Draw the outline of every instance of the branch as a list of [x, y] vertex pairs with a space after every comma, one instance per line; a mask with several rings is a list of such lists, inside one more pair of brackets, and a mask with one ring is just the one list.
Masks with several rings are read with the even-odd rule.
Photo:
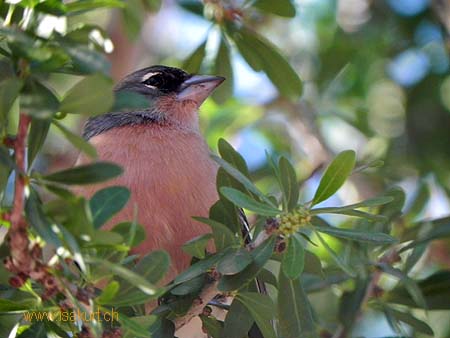
[[[380, 295], [380, 290], [378, 284], [383, 273], [382, 269], [378, 269], [373, 272], [370, 281], [366, 289], [363, 299], [360, 304], [359, 309], [355, 317], [356, 318], [361, 317], [363, 309], [372, 298], [378, 298]], [[378, 262], [392, 264], [398, 260], [399, 256], [398, 252], [395, 250], [391, 250], [381, 257]], [[348, 334], [348, 329], [344, 326], [342, 324], [333, 336], [333, 338], [345, 338]]]
[[17, 167], [15, 181], [15, 188], [13, 206], [9, 216], [11, 227], [9, 233], [9, 243], [11, 250], [11, 254], [12, 272], [22, 272], [28, 275], [32, 268], [32, 261], [29, 249], [29, 242], [27, 232], [27, 224], [23, 218], [24, 205], [25, 199], [25, 188], [27, 183], [25, 174], [26, 170], [26, 144], [28, 129], [31, 119], [28, 115], [21, 113], [19, 118], [18, 131], [12, 145], [14, 150], [15, 161]]
[[[210, 280], [203, 288], [200, 293], [197, 299], [193, 303], [185, 315], [178, 317], [174, 320], [175, 329], [177, 330], [190, 322], [193, 318], [202, 313], [204, 307], [218, 294], [220, 294], [220, 292], [217, 288], [219, 282], [220, 276], [219, 272], [214, 271], [209, 274]], [[259, 246], [266, 240], [271, 237], [271, 236], [278, 227], [278, 223], [275, 219], [271, 219], [267, 221], [265, 229], [259, 233], [255, 240], [249, 243], [246, 247], [248, 251], [252, 251]]]

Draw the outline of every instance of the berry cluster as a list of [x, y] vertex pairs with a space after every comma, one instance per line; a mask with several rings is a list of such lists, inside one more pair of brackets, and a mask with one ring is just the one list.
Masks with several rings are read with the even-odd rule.
[[285, 236], [289, 236], [298, 231], [301, 227], [306, 225], [310, 223], [311, 217], [308, 209], [304, 207], [300, 206], [293, 211], [289, 213], [280, 216], [280, 221], [279, 232]]

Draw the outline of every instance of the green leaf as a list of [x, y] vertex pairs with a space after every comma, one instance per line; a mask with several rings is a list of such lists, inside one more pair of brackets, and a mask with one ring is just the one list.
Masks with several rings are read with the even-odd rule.
[[[443, 218], [425, 223], [429, 223], [434, 226], [425, 234], [414, 240], [414, 241], [402, 248], [400, 252], [403, 252], [419, 245], [425, 244], [429, 242], [437, 239], [441, 239], [445, 238], [450, 237], [450, 217]], [[424, 225], [424, 223], [419, 223], [419, 229]]]
[[[422, 280], [416, 281], [426, 301], [426, 308], [429, 310], [450, 310], [450, 270], [441, 270]], [[392, 303], [401, 304], [410, 307], [419, 308], [423, 308], [423, 305], [416, 302], [411, 296], [405, 284], [400, 283], [397, 287], [390, 291], [385, 296], [385, 300]]]
[[202, 322], [202, 329], [206, 330], [206, 331], [210, 337], [215, 338], [220, 338], [223, 327], [222, 325], [224, 325], [220, 321], [213, 317], [208, 317], [204, 315], [199, 316]]
[[9, 111], [10, 111], [21, 90], [23, 86], [23, 81], [17, 78], [13, 77], [12, 78], [8, 78], [0, 82], [0, 124], [2, 129], [8, 125], [6, 123]]
[[50, 127], [51, 121], [49, 118], [44, 120], [33, 118], [31, 124], [27, 142], [28, 146], [28, 153], [27, 157], [29, 165], [29, 168], [32, 168], [33, 161], [44, 143], [48, 133]]
[[352, 277], [356, 277], [356, 273], [346, 264], [343, 261], [337, 254], [328, 244], [322, 237], [318, 232], [315, 232], [319, 240], [331, 257], [340, 268], [350, 276]]
[[252, 263], [247, 266], [244, 270], [237, 274], [233, 275], [226, 275], [221, 278], [218, 285], [218, 289], [221, 291], [229, 291], [241, 289], [253, 280], [258, 274], [270, 258], [271, 254], [272, 255], [275, 243], [275, 238], [271, 237], [255, 249], [250, 253], [252, 259], [253, 259]]
[[235, 249], [230, 247], [225, 254], [225, 256], [218, 262], [217, 267], [217, 271], [224, 275], [233, 275], [238, 273], [245, 269], [253, 260], [251, 255], [249, 253], [245, 248], [239, 248]]
[[192, 279], [206, 272], [210, 268], [214, 265], [220, 260], [224, 253], [220, 252], [210, 256], [205, 259], [199, 261], [190, 266], [189, 268], [178, 275], [175, 279], [173, 283], [176, 285]]
[[47, 181], [50, 181], [65, 184], [74, 184], [78, 185], [96, 183], [105, 181], [118, 176], [122, 174], [123, 170], [118, 165], [108, 162], [97, 162], [90, 164], [84, 165], [68, 169], [44, 176], [41, 178]]
[[417, 283], [415, 281], [405, 274], [399, 269], [393, 267], [385, 263], [377, 263], [376, 265], [384, 272], [399, 279], [403, 284], [413, 300], [420, 307], [427, 310], [427, 303], [425, 297]]
[[244, 27], [240, 29], [228, 27], [231, 32], [231, 36], [241, 54], [250, 66], [256, 71], [263, 70], [282, 95], [293, 99], [297, 98], [302, 94], [303, 86], [301, 79], [286, 59], [272, 43], [262, 36]]
[[282, 213], [282, 211], [272, 207], [270, 204], [266, 204], [258, 202], [239, 191], [233, 188], [227, 187], [223, 187], [219, 190], [225, 197], [236, 205], [245, 209], [247, 209], [256, 213], [259, 215], [268, 216], [276, 216]]
[[405, 214], [407, 215], [408, 219], [413, 219], [419, 215], [422, 211], [430, 199], [431, 194], [429, 186], [426, 181], [421, 181], [419, 186], [415, 194], [413, 201], [408, 209]]
[[204, 285], [205, 283], [205, 275], [203, 274], [195, 278], [180, 284], [170, 290], [170, 293], [177, 296], [184, 296], [190, 294], [198, 294]]
[[[61, 41], [61, 45], [65, 52], [71, 57], [74, 70], [78, 73], [84, 74], [101, 73], [107, 75], [109, 74], [111, 66], [107, 58], [101, 53], [80, 44], [69, 44]], [[96, 91], [94, 87], [94, 92]]]
[[222, 138], [220, 138], [218, 142], [218, 151], [223, 160], [230, 164], [246, 177], [249, 178], [249, 171], [246, 163], [242, 155], [233, 148], [232, 145]]
[[409, 313], [405, 312], [398, 311], [390, 307], [385, 306], [383, 310], [386, 310], [397, 320], [407, 324], [416, 330], [416, 331], [427, 335], [434, 336], [434, 332], [433, 331], [429, 325], [423, 321], [418, 319]]
[[366, 242], [374, 243], [379, 244], [390, 244], [395, 243], [398, 241], [387, 234], [381, 233], [369, 232], [358, 230], [338, 228], [334, 227], [314, 226], [314, 230], [325, 233], [332, 236], [350, 240]]
[[130, 197], [130, 191], [126, 187], [118, 186], [113, 186], [102, 189], [96, 192], [89, 202], [90, 207], [93, 218], [93, 223], [95, 228], [99, 228], [109, 220], [116, 214], [125, 206], [128, 201]]
[[232, 96], [233, 88], [233, 71], [230, 58], [230, 51], [226, 40], [224, 36], [222, 36], [217, 55], [214, 64], [214, 74], [219, 75], [225, 77], [226, 81], [213, 92], [212, 97], [217, 103], [222, 104], [229, 98]]
[[91, 158], [94, 159], [98, 158], [97, 157], [97, 153], [95, 147], [90, 144], [90, 143], [86, 141], [81, 137], [73, 133], [60, 123], [55, 120], [52, 120], [53, 124], [59, 129], [67, 140], [76, 148], [83, 152]]
[[200, 68], [201, 65], [205, 56], [206, 51], [205, 50], [207, 41], [205, 40], [202, 44], [197, 47], [194, 51], [184, 62], [182, 68], [187, 72], [191, 74], [195, 74], [199, 72]]
[[227, 338], [246, 337], [254, 321], [250, 313], [244, 305], [239, 300], [235, 298], [232, 302], [224, 322], [224, 326], [221, 338]]
[[[151, 252], [143, 257], [132, 270], [132, 273], [139, 276], [148, 283], [154, 285], [162, 279], [168, 270], [170, 265], [170, 257], [165, 251], [159, 250]], [[119, 281], [121, 286], [120, 290], [117, 294], [115, 298], [111, 303], [117, 306], [127, 306], [145, 303], [154, 298], [155, 294], [150, 294], [141, 289], [136, 284], [124, 277], [120, 276], [125, 280]]]
[[282, 257], [281, 268], [285, 276], [291, 279], [295, 279], [299, 277], [303, 270], [304, 266], [305, 255], [305, 251], [302, 245], [295, 236], [290, 236], [288, 240], [287, 250], [283, 253]]
[[287, 17], [291, 18], [296, 15], [296, 10], [294, 6], [290, 0], [279, 0], [275, 1], [269, 0], [258, 0], [252, 5], [255, 7], [266, 12], [278, 15], [283, 17]]
[[114, 298], [118, 292], [120, 288], [120, 284], [116, 281], [113, 280], [103, 289], [100, 295], [96, 298], [96, 302], [101, 305], [109, 304]]
[[348, 150], [340, 153], [336, 157], [331, 163], [326, 170], [321, 180], [318, 188], [313, 198], [312, 205], [317, 204], [327, 199], [337, 192], [347, 179], [351, 173], [354, 167], [356, 159], [356, 155], [354, 151]]
[[134, 247], [145, 241], [146, 235], [145, 228], [144, 230], [143, 226], [134, 222], [123, 222], [114, 226], [111, 231], [121, 234], [123, 238], [127, 238], [129, 247]]
[[86, 262], [94, 265], [98, 265], [107, 269], [116, 275], [122, 278], [131, 284], [139, 289], [144, 293], [150, 296], [157, 296], [159, 291], [157, 287], [156, 287], [139, 273], [130, 270], [120, 265], [112, 263], [106, 260], [104, 260], [94, 257], [85, 257]]
[[44, 1], [39, 3], [33, 8], [37, 11], [49, 14], [56, 16], [64, 16], [67, 10], [65, 4], [60, 1], [56, 0], [46, 0]]
[[261, 294], [252, 292], [241, 292], [237, 294], [236, 299], [244, 305], [251, 315], [255, 321], [262, 333], [265, 338], [275, 338], [277, 337], [272, 326], [271, 322], [274, 317], [274, 305], [270, 297], [266, 295]]
[[205, 258], [205, 254], [206, 248], [211, 238], [213, 237], [212, 234], [208, 233], [209, 234], [204, 234], [196, 237], [190, 240], [183, 244], [182, 249], [183, 251], [192, 256], [200, 259], [204, 259]]
[[383, 215], [377, 215], [365, 212], [358, 210], [349, 209], [344, 207], [327, 207], [323, 208], [319, 208], [313, 209], [311, 211], [311, 215], [324, 214], [328, 213], [345, 215], [350, 216], [356, 217], [365, 218], [368, 220], [375, 221], [385, 221], [386, 219], [387, 218]]
[[311, 210], [311, 212], [316, 214], [323, 213], [333, 213], [333, 211], [343, 211], [355, 209], [359, 208], [363, 208], [374, 207], [378, 206], [385, 205], [395, 200], [392, 196], [381, 196], [379, 197], [373, 198], [357, 203], [340, 207], [322, 208], [316, 208]]
[[239, 243], [235, 236], [226, 225], [220, 224], [222, 223], [207, 218], [201, 217], [192, 217], [196, 220], [210, 226], [213, 232], [213, 236], [215, 245], [218, 252], [228, 247]]
[[341, 297], [340, 301], [339, 306], [338, 314], [339, 320], [344, 327], [348, 330], [352, 327], [355, 321], [361, 310], [361, 308], [367, 289], [368, 281], [365, 279], [356, 278], [354, 281], [354, 289], [350, 291], [345, 291]]
[[212, 155], [213, 160], [217, 162], [225, 171], [238, 181], [244, 185], [244, 186], [249, 192], [254, 194], [259, 197], [262, 201], [275, 208], [277, 206], [273, 202], [262, 193], [249, 179], [246, 175], [237, 169], [231, 164], [225, 160], [219, 157]]
[[295, 171], [289, 160], [282, 156], [279, 160], [279, 171], [281, 187], [283, 192], [284, 208], [288, 211], [292, 211], [296, 207], [299, 197], [299, 188]]
[[37, 118], [44, 119], [51, 118], [59, 109], [59, 100], [51, 90], [41, 83], [32, 79], [27, 81], [23, 90], [20, 96], [20, 105], [22, 110], [26, 113], [32, 116]]
[[300, 338], [307, 337], [316, 337], [315, 332], [315, 326], [313, 318], [311, 306], [301, 284], [300, 278], [290, 279], [280, 270], [278, 281], [278, 303], [277, 301], [278, 316], [281, 333], [284, 337], [296, 337]]
[[152, 315], [148, 316], [129, 317], [122, 313], [120, 313], [119, 317], [119, 321], [122, 327], [125, 332], [123, 338], [149, 338], [149, 333], [148, 331], [151, 325], [154, 324], [158, 317]]
[[125, 2], [118, 0], [91, 0], [87, 1], [83, 0], [79, 1], [73, 1], [66, 4], [67, 11], [69, 15], [80, 14], [84, 12], [93, 10], [101, 8], [110, 7], [122, 8], [126, 6]]
[[113, 86], [112, 81], [108, 78], [100, 74], [96, 74], [84, 78], [69, 90], [64, 98], [61, 102], [60, 111], [64, 113], [75, 114], [81, 114], [95, 115], [108, 112], [114, 103]]
[[319, 276], [324, 276], [324, 273], [322, 269], [322, 265], [320, 260], [316, 255], [311, 252], [307, 250], [305, 250], [304, 267], [304, 272], [306, 273], [313, 274]]

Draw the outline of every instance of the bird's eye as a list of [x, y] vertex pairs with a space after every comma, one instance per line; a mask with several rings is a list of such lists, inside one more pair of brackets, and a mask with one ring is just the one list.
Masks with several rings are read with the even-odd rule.
[[166, 81], [165, 77], [161, 74], [155, 74], [143, 82], [145, 85], [152, 86], [158, 88], [164, 88], [165, 84], [166, 86]]

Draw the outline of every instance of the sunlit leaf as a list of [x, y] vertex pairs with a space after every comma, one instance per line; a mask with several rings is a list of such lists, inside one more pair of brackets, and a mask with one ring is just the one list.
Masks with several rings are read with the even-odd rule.
[[327, 199], [333, 195], [344, 183], [353, 170], [355, 164], [356, 158], [355, 152], [351, 150], [347, 150], [340, 153], [336, 157], [330, 164], [326, 170], [321, 180], [318, 188], [314, 196], [312, 203], [314, 205], [319, 203]]

